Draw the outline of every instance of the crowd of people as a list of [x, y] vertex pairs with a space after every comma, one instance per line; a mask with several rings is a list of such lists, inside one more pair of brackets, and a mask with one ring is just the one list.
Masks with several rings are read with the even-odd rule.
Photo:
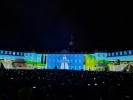
[[51, 100], [100, 100], [112, 100], [116, 99], [121, 100], [133, 100], [133, 94], [132, 96], [133, 88], [133, 73], [121, 72], [109, 72], [89, 71], [78, 71], [58, 70], [30, 70], [13, 70], [9, 69], [11, 70], [0, 70], [0, 100]]

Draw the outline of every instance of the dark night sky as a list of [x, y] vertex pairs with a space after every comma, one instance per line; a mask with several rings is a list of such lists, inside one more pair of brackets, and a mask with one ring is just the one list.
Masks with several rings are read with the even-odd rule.
[[63, 0], [59, 1], [55, 0], [30, 0], [32, 1], [24, 0], [1, 0], [0, 3], [0, 41], [0, 49], [13, 50], [23, 51], [24, 50], [30, 50], [31, 47], [41, 52], [46, 50], [55, 51], [59, 51], [63, 49], [67, 48], [70, 40], [70, 35], [73, 34], [75, 47], [77, 51], [81, 50], [86, 51], [86, 50], [91, 52], [97, 49], [101, 51], [106, 49], [108, 51], [122, 50], [129, 49], [133, 49], [131, 33], [132, 33], [131, 26], [131, 19], [129, 15], [128, 9], [128, 3], [124, 2], [97, 2], [93, 0], [87, 2], [82, 0], [80, 1], [73, 1]]

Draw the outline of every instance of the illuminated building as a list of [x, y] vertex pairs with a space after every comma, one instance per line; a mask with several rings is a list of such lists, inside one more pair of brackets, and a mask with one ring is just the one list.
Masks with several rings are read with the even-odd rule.
[[32, 52], [18, 52], [12, 51], [0, 50], [0, 61], [4, 63], [4, 66], [8, 68], [7, 65], [8, 67], [10, 63], [11, 65], [11, 62], [17, 59], [23, 59], [27, 62], [26, 63], [37, 67], [38, 66], [45, 66], [45, 54], [39, 54]]
[[[75, 53], [64, 50], [60, 52], [55, 54], [56, 53], [50, 54], [40, 54], [33, 52], [18, 52], [12, 51], [0, 50], [0, 61], [3, 62], [3, 63], [6, 68], [10, 68], [11, 63], [8, 63], [18, 59], [24, 59], [28, 65], [32, 65], [36, 67], [42, 67], [46, 69], [56, 69], [73, 70], [96, 70], [99, 68], [101, 68], [107, 66], [113, 71], [118, 71], [123, 69], [128, 63], [132, 63], [133, 61], [133, 50], [120, 51], [114, 52], [95, 52], [92, 54]], [[119, 64], [116, 63], [119, 61]]]
[[47, 60], [46, 65], [47, 69], [55, 69], [55, 68], [59, 69], [74, 70], [83, 70], [84, 68], [83, 69], [84, 65], [84, 54], [72, 54], [68, 52], [65, 50], [63, 51], [61, 51], [60, 54], [47, 54]]

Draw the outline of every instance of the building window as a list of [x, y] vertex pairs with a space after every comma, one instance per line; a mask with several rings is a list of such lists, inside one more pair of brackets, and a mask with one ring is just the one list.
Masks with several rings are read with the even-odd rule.
[[10, 56], [12, 53], [13, 52], [9, 52]]
[[118, 56], [118, 52], [116, 52], [116, 56]]
[[21, 56], [23, 56], [23, 53], [21, 53]]
[[132, 51], [129, 51], [129, 54], [132, 54]]
[[114, 56], [114, 53], [112, 53], [112, 56]]
[[81, 69], [81, 66], [79, 66], [79, 69]]
[[7, 51], [5, 51], [5, 54], [7, 54]]
[[19, 52], [17, 52], [17, 55], [19, 55]]
[[15, 55], [15, 52], [13, 52], [13, 55]]
[[120, 55], [122, 55], [122, 52], [120, 52]]
[[3, 54], [3, 51], [1, 51], [1, 54]]
[[128, 52], [124, 51], [124, 55], [127, 55], [127, 53]]

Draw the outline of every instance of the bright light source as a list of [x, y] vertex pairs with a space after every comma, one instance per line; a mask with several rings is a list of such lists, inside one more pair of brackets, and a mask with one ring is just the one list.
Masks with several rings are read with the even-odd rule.
[[32, 87], [35, 89], [36, 87], [37, 86]]
[[90, 84], [87, 85], [90, 86]]
[[93, 84], [96, 85], [97, 85], [97, 83]]

